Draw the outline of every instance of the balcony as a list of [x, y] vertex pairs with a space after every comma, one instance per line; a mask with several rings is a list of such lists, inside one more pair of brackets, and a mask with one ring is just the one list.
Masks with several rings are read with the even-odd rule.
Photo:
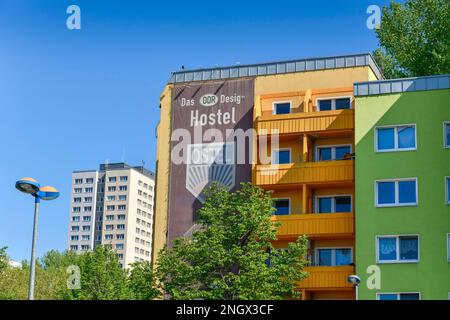
[[263, 186], [312, 184], [343, 182], [354, 182], [354, 172], [353, 168], [354, 164], [354, 160], [341, 160], [339, 161], [315, 162], [309, 162], [297, 164], [269, 165], [257, 165], [255, 171], [254, 177], [256, 185]]
[[344, 290], [352, 290], [353, 286], [346, 281], [349, 275], [355, 274], [355, 266], [311, 266], [303, 269], [309, 273], [308, 277], [300, 281], [300, 285], [301, 289], [308, 290], [337, 290], [335, 289]]
[[346, 110], [338, 110], [314, 112], [306, 112], [281, 115], [265, 115], [258, 117], [255, 121], [255, 127], [258, 133], [262, 130], [266, 130], [267, 134], [274, 130], [279, 130], [279, 134], [287, 134], [314, 133], [324, 131], [350, 131], [354, 129], [354, 109], [348, 109]]
[[296, 239], [299, 235], [307, 235], [311, 238], [340, 237], [350, 237], [354, 236], [354, 217], [353, 213], [330, 213], [326, 214], [300, 214], [273, 216], [272, 221], [281, 223], [281, 225], [277, 231], [277, 238], [280, 240]]

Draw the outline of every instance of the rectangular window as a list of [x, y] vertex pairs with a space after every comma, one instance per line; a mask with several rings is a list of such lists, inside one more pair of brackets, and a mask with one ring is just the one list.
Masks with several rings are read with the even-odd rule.
[[91, 187], [87, 187], [86, 189], [85, 187], [85, 192], [88, 193], [92, 193], [93, 192], [93, 188]]
[[89, 216], [83, 216], [83, 221], [86, 222], [90, 222], [91, 221], [91, 217]]
[[110, 224], [105, 226], [106, 230], [110, 231], [114, 229], [114, 226]]
[[116, 197], [113, 195], [109, 195], [111, 196], [107, 196], [107, 201], [115, 201]]
[[125, 215], [123, 214], [121, 214], [117, 216], [118, 220], [125, 220]]
[[417, 178], [408, 178], [404, 179], [400, 179], [384, 180], [376, 181], [375, 194], [376, 192], [376, 207], [411, 206], [417, 205], [417, 199], [418, 195], [417, 186]]
[[120, 176], [120, 180], [121, 182], [125, 182], [128, 181], [128, 177], [126, 176]]
[[289, 215], [290, 213], [290, 199], [274, 199], [274, 207], [276, 210], [274, 213], [274, 215]]
[[82, 188], [74, 188], [74, 193], [76, 193], [77, 194], [82, 192]]
[[380, 263], [387, 263], [410, 262], [418, 262], [419, 258], [419, 237], [415, 235], [411, 236], [377, 236], [377, 261]]
[[116, 237], [117, 240], [123, 240], [124, 238], [124, 234], [117, 234]]
[[118, 224], [117, 227], [118, 230], [124, 230], [125, 228], [125, 224]]
[[120, 250], [124, 248], [124, 244], [116, 244], [116, 249]]
[[108, 180], [110, 182], [116, 182], [116, 177], [109, 177]]
[[126, 209], [126, 205], [118, 205], [118, 210], [121, 211], [125, 211]]
[[316, 198], [316, 213], [335, 213], [348, 212], [352, 212], [352, 201], [351, 196], [347, 195], [340, 196], [321, 196]]
[[127, 186], [126, 185], [124, 186], [119, 186], [119, 191], [127, 191]]
[[119, 201], [126, 201], [126, 195], [119, 195]]
[[272, 163], [275, 164], [287, 164], [291, 163], [291, 150], [289, 149], [281, 149], [279, 150], [274, 150], [272, 154]]
[[80, 179], [79, 178], [75, 179], [75, 182], [73, 183], [78, 184], [82, 184], [83, 183], [83, 179]]
[[84, 251], [88, 251], [89, 249], [89, 245], [81, 245], [81, 250]]
[[80, 220], [80, 216], [73, 216], [72, 218], [72, 222], [79, 222]]
[[420, 293], [377, 293], [377, 300], [420, 300]]
[[77, 213], [81, 212], [81, 207], [73, 207], [72, 210], [73, 213]]
[[84, 212], [92, 212], [92, 207], [91, 206], [87, 206], [83, 208], [84, 210]]
[[114, 211], [115, 210], [115, 206], [113, 205], [108, 205], [107, 208], [108, 211]]
[[78, 241], [79, 240], [79, 236], [75, 235], [77, 236], [71, 236], [71, 241]]
[[450, 148], [450, 122], [445, 122], [444, 125], [444, 147], [446, 148]]
[[85, 184], [92, 184], [94, 180], [93, 178], [86, 178], [85, 182], [87, 183]]
[[445, 181], [446, 185], [446, 200], [447, 204], [450, 204], [450, 177], [446, 177]]
[[351, 109], [351, 98], [349, 97], [341, 97], [343, 98], [323, 99], [317, 99], [318, 111], [325, 111], [336, 110]]
[[109, 186], [108, 189], [109, 192], [115, 192], [116, 191], [116, 187], [114, 186]]
[[109, 234], [105, 235], [105, 240], [113, 240], [113, 235], [112, 234]]
[[273, 105], [273, 114], [278, 115], [291, 113], [291, 102], [274, 102]]
[[88, 235], [82, 235], [82, 240], [85, 241], [89, 241], [90, 240], [90, 236]]
[[70, 250], [75, 251], [79, 250], [78, 249], [78, 245], [71, 245], [70, 248]]
[[84, 202], [88, 203], [92, 203], [92, 197], [85, 197], [84, 200]]
[[79, 226], [72, 226], [71, 229], [72, 233], [73, 232], [79, 231]]
[[74, 199], [73, 197], [73, 202], [76, 203], [81, 203], [82, 198], [80, 197], [75, 197]]
[[315, 266], [344, 266], [349, 265], [353, 262], [352, 255], [352, 248], [316, 248], [316, 257]]
[[416, 150], [416, 125], [406, 125], [404, 126], [381, 127], [375, 128], [375, 143], [377, 152], [395, 151], [410, 150]]
[[90, 231], [90, 226], [83, 226], [83, 231]]
[[341, 160], [350, 159], [351, 157], [352, 149], [351, 145], [344, 145], [340, 146], [321, 146], [316, 148], [316, 161], [326, 161]]
[[114, 219], [114, 215], [106, 215], [106, 221], [113, 221]]

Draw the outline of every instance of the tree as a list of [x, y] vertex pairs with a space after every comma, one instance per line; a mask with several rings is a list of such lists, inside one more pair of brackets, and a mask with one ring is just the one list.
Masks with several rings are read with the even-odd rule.
[[6, 252], [7, 247], [1, 247], [0, 250], [0, 273], [5, 269], [8, 267], [9, 263], [9, 258]]
[[287, 296], [299, 296], [298, 282], [307, 275], [302, 270], [306, 263], [303, 258], [306, 252], [306, 238], [302, 237], [288, 246], [287, 250], [274, 249], [271, 242], [276, 240], [276, 226], [271, 220], [271, 215], [274, 210], [269, 192], [245, 182], [240, 189], [233, 193], [214, 184], [207, 194], [207, 199], [198, 214], [199, 231], [193, 233], [192, 238], [176, 238], [171, 249], [166, 248], [161, 251], [157, 264], [157, 274], [160, 285], [164, 293], [174, 299], [268, 299], [281, 299]]
[[128, 284], [129, 288], [133, 295], [133, 299], [140, 300], [151, 300], [156, 298], [160, 296], [160, 292], [157, 288], [155, 283], [155, 279], [152, 266], [150, 262], [144, 261], [146, 262], [137, 262], [133, 263], [128, 278]]
[[[115, 300], [130, 299], [132, 296], [127, 284], [127, 271], [123, 269], [119, 262], [115, 252], [104, 246], [98, 246], [91, 252], [87, 252], [78, 256], [76, 264], [80, 269], [81, 285], [81, 289], [65, 289], [61, 298], [67, 299], [88, 300]], [[53, 260], [58, 262], [58, 259]]]
[[450, 73], [450, 0], [406, 0], [404, 5], [392, 1], [389, 6], [383, 8], [380, 28], [375, 30], [381, 47], [374, 52], [374, 57], [381, 68], [386, 78], [421, 76]]

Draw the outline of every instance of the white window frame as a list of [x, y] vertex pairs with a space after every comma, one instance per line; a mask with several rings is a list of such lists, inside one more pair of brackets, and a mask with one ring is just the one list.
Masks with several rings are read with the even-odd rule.
[[[315, 104], [317, 111], [321, 112], [320, 107], [320, 101], [329, 100], [331, 100], [331, 110], [324, 110], [327, 111], [336, 111], [336, 100], [339, 99], [349, 98], [350, 100], [350, 109], [353, 109], [353, 105], [352, 107], [354, 97], [349, 95], [345, 95], [347, 96], [340, 96], [326, 97], [316, 98], [315, 100]], [[347, 109], [343, 109], [341, 110], [345, 110]]]
[[278, 149], [273, 149], [272, 152], [271, 163], [277, 165], [286, 165], [284, 164], [275, 164], [275, 152], [285, 151], [289, 151], [289, 163], [287, 164], [291, 164], [292, 162], [292, 152], [291, 148], [276, 148]]
[[[417, 132], [417, 126], [414, 122], [409, 124], [387, 125], [382, 126], [378, 126], [374, 128], [374, 141], [375, 139], [374, 149], [376, 153], [391, 152], [413, 151], [415, 151], [418, 149]], [[398, 145], [398, 128], [400, 127], [414, 127], [414, 131], [415, 147], [413, 148], [399, 148]], [[391, 128], [395, 129], [394, 130], [394, 148], [392, 149], [378, 149], [378, 129], [389, 129]]]
[[332, 253], [332, 266], [336, 266], [336, 250], [339, 249], [350, 249], [351, 253], [351, 262], [349, 263], [354, 263], [353, 254], [353, 247], [317, 247], [314, 249], [315, 255], [315, 260], [314, 262], [315, 266], [319, 266], [319, 250], [325, 250], [327, 249], [334, 250], [334, 253]]
[[285, 115], [283, 114], [277, 114], [276, 111], [276, 105], [279, 104], [289, 103], [290, 107], [290, 113], [292, 113], [292, 101], [290, 100], [286, 100], [288, 101], [273, 101], [272, 104], [272, 114], [275, 115]]
[[[420, 259], [420, 235], [418, 234], [399, 234], [395, 235], [376, 235], [375, 237], [376, 253], [376, 263], [379, 264], [390, 264], [413, 263], [419, 263]], [[418, 250], [417, 259], [418, 260], [400, 260], [400, 237], [417, 237]], [[394, 260], [380, 260], [379, 257], [379, 241], [377, 241], [381, 238], [393, 238], [395, 237], [396, 239], [396, 259]]]
[[450, 149], [450, 141], [445, 141], [447, 140], [446, 133], [446, 126], [449, 125], [450, 127], [450, 121], [444, 121], [443, 124], [443, 143], [444, 149]]
[[[353, 148], [352, 144], [335, 144], [333, 145], [319, 145], [315, 146], [315, 158], [316, 162], [336, 161], [342, 161], [340, 160], [336, 160], [336, 147], [350, 147], [350, 153], [353, 153]], [[321, 149], [322, 148], [332, 148], [331, 153], [332, 159], [330, 160], [320, 160], [319, 157], [319, 149]]]
[[[320, 214], [324, 214], [319, 212], [319, 199], [322, 198], [326, 198], [345, 197], [350, 197], [351, 202], [350, 207], [351, 205], [351, 211], [349, 212], [353, 212], [353, 196], [350, 194], [334, 194], [332, 195], [323, 195], [315, 196], [315, 208], [314, 213]], [[332, 201], [332, 212], [330, 213], [336, 213], [335, 202], [336, 201]]]
[[[280, 200], [288, 200], [289, 205], [288, 210], [288, 215], [291, 215], [292, 214], [291, 209], [291, 197], [284, 197], [282, 198], [274, 198], [272, 199], [274, 202]], [[275, 213], [272, 214], [275, 215]]]
[[[410, 178], [401, 178], [387, 179], [383, 179], [375, 180], [374, 185], [375, 193], [374, 191], [375, 197], [375, 207], [381, 208], [384, 207], [395, 207], [414, 206], [418, 206], [419, 199], [418, 194], [418, 178], [416, 177], [412, 177]], [[394, 182], [395, 184], [395, 202], [392, 204], [379, 204], [378, 201], [378, 183], [380, 182]], [[416, 189], [415, 187], [416, 202], [414, 203], [399, 203], [399, 182], [401, 182], [402, 181], [415, 181], [415, 183]]]
[[448, 205], [450, 205], [450, 201], [448, 185], [448, 180], [450, 180], [450, 176], [445, 176], [444, 180], [445, 184], [445, 203]]
[[380, 293], [376, 293], [376, 300], [380, 300], [379, 297], [380, 295], [387, 294], [391, 295], [393, 294], [397, 295], [397, 299], [399, 302], [400, 298], [400, 295], [403, 294], [418, 294], [419, 296], [419, 300], [422, 300], [421, 293], [422, 292], [378, 292]]

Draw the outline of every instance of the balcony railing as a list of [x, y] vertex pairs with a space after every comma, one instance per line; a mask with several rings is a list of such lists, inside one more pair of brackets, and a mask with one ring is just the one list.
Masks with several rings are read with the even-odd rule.
[[278, 130], [279, 134], [311, 133], [315, 132], [336, 130], [337, 131], [350, 130], [354, 129], [354, 109], [348, 109], [346, 110], [338, 110], [314, 112], [295, 113], [282, 115], [264, 115], [257, 118], [255, 122], [255, 126], [258, 133], [262, 130], [266, 130], [268, 135], [273, 130]]
[[269, 165], [257, 165], [255, 171], [256, 171], [254, 176], [256, 185], [263, 185], [267, 186], [276, 185], [310, 184], [328, 182], [352, 182], [354, 179], [354, 172], [353, 168], [354, 164], [354, 160], [341, 160], [339, 161], [313, 162], [309, 162], [297, 164]]
[[337, 236], [341, 237], [348, 236], [354, 236], [354, 217], [353, 213], [326, 213], [322, 214], [298, 214], [273, 216], [272, 221], [281, 223], [281, 225], [277, 231], [277, 237], [279, 240], [284, 239], [294, 239], [301, 235], [307, 235], [312, 238], [327, 237], [333, 237]]
[[347, 280], [348, 276], [355, 273], [355, 266], [311, 266], [304, 269], [310, 274], [306, 278], [300, 281], [300, 286], [302, 289], [311, 290], [348, 289], [352, 289], [353, 287]]

